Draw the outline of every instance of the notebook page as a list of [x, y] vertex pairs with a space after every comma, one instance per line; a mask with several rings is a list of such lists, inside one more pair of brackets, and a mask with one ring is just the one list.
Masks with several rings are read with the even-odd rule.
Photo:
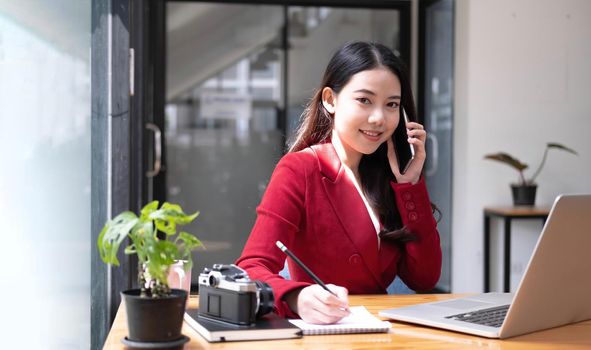
[[391, 327], [390, 322], [381, 320], [374, 316], [363, 306], [350, 307], [351, 314], [334, 324], [326, 325], [321, 325], [308, 323], [300, 319], [290, 319], [289, 321], [301, 329], [304, 335], [329, 334], [360, 333], [366, 333], [387, 332]]

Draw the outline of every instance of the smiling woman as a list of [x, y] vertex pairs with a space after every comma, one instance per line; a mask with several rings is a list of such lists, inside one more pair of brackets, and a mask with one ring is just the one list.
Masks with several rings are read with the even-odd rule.
[[[272, 286], [276, 301], [276, 312], [283, 316], [298, 317], [313, 323], [333, 323], [347, 315], [348, 294], [370, 294], [385, 293], [388, 286], [397, 275], [411, 288], [423, 291], [433, 288], [439, 277], [441, 266], [441, 253], [438, 234], [428, 194], [421, 174], [425, 158], [425, 129], [416, 120], [413, 98], [405, 67], [392, 51], [383, 45], [364, 42], [352, 42], [339, 49], [329, 62], [320, 86], [302, 116], [302, 123], [290, 151], [277, 165], [257, 212], [258, 217], [238, 264], [248, 272], [251, 278], [265, 281]], [[315, 284], [305, 271], [288, 261], [291, 280], [284, 280], [278, 273], [283, 268], [285, 259], [281, 251], [271, 249], [276, 241], [282, 241], [322, 280], [328, 282], [332, 293]], [[396, 148], [411, 143], [418, 154], [407, 172], [401, 175], [395, 153]], [[400, 122], [401, 105], [407, 112], [410, 121], [406, 124]], [[403, 139], [394, 136], [396, 129], [402, 129]]]
[[325, 87], [322, 91], [323, 106], [329, 113], [338, 115], [334, 122], [333, 143], [335, 138], [340, 139], [344, 154], [340, 154], [345, 164], [356, 172], [362, 154], [370, 154], [376, 151], [378, 147], [390, 137], [399, 123], [400, 87], [400, 80], [386, 68], [378, 68], [360, 72], [354, 75], [344, 88], [338, 94], [329, 87]]

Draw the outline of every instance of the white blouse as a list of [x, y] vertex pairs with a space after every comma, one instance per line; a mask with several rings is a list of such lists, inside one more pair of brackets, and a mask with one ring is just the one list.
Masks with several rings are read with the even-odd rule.
[[[351, 180], [355, 186], [365, 205], [368, 211], [370, 217], [374, 226], [376, 233], [378, 236], [381, 229], [381, 224], [373, 209], [369, 204], [352, 170], [345, 164], [346, 152], [338, 135], [338, 133], [333, 131], [331, 137], [331, 141], [340, 160], [344, 168], [346, 173]], [[380, 240], [378, 237], [378, 250], [380, 245]]]
[[[377, 234], [379, 234], [381, 227], [379, 220], [371, 206], [369, 204], [356, 178], [351, 169], [344, 165], [343, 165], [347, 174], [355, 186], [365, 205], [372, 221]], [[379, 245], [379, 238], [378, 243]]]

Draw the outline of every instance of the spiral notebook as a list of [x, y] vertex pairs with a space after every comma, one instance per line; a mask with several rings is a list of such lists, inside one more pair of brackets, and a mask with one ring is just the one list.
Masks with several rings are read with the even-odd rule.
[[301, 329], [304, 335], [321, 335], [336, 334], [359, 333], [383, 333], [388, 332], [391, 327], [390, 322], [381, 320], [374, 316], [363, 306], [350, 307], [351, 314], [334, 324], [327, 325], [311, 324], [299, 319], [291, 319], [288, 321]]

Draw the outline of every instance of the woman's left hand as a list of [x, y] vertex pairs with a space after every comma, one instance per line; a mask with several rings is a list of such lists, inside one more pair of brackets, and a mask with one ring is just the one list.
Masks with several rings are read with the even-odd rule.
[[398, 183], [410, 183], [414, 184], [419, 181], [424, 163], [426, 158], [425, 144], [426, 138], [426, 132], [421, 124], [414, 122], [410, 122], [405, 126], [407, 127], [408, 143], [414, 146], [415, 155], [404, 175], [400, 173], [398, 162], [395, 152], [394, 145], [392, 138], [389, 138], [387, 142], [388, 150], [388, 158], [391, 169]]

